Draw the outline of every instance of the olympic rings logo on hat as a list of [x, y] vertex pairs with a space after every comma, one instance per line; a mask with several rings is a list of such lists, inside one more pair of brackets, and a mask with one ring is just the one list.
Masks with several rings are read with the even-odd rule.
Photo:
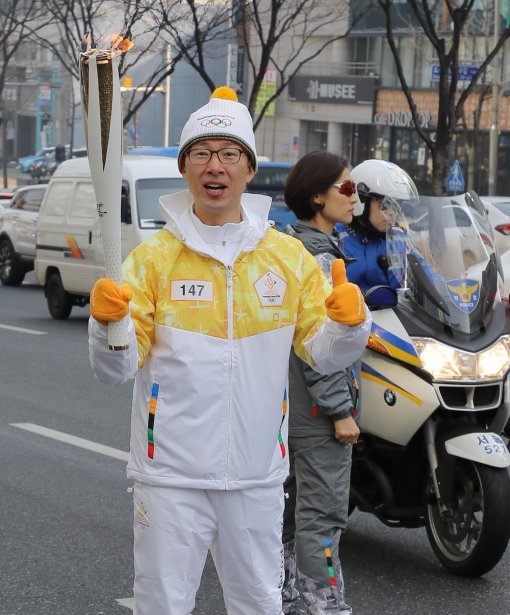
[[201, 122], [201, 126], [209, 128], [211, 127], [220, 128], [225, 128], [230, 127], [232, 123], [230, 119], [226, 118], [212, 117], [214, 118], [204, 118]]

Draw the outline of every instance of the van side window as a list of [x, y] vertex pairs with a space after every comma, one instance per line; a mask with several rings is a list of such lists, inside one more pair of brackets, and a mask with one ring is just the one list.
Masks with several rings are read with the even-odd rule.
[[92, 182], [86, 181], [77, 181], [72, 204], [72, 216], [76, 218], [89, 219], [95, 219], [97, 216], [97, 204]]
[[122, 185], [121, 194], [121, 222], [128, 224], [132, 223], [131, 207], [130, 202], [129, 190], [129, 186], [127, 182], [123, 181]]
[[73, 196], [73, 181], [54, 181], [48, 185], [47, 193], [47, 197], [45, 201], [45, 215], [52, 216], [63, 218], [69, 203]]

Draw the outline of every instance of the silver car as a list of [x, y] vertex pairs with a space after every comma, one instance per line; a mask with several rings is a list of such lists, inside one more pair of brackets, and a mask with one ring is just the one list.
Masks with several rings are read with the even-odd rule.
[[26, 273], [34, 269], [34, 265], [36, 241], [35, 237], [36, 231], [36, 223], [42, 199], [47, 186], [46, 184], [36, 184], [18, 188], [11, 199], [0, 212], [0, 281], [3, 285], [10, 286], [20, 285], [23, 281]]

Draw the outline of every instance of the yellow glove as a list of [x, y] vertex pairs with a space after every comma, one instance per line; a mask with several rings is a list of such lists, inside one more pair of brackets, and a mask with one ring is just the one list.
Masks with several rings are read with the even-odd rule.
[[330, 319], [341, 324], [352, 326], [356, 326], [364, 322], [366, 317], [366, 309], [362, 293], [358, 286], [347, 281], [345, 262], [341, 259], [336, 259], [332, 265], [332, 277], [333, 291], [326, 300], [327, 314]]
[[90, 305], [91, 313], [95, 320], [105, 325], [110, 321], [118, 321], [125, 317], [129, 311], [129, 302], [132, 297], [132, 289], [127, 283], [123, 283], [121, 289], [112, 281], [106, 278], [100, 278], [93, 287], [90, 296]]

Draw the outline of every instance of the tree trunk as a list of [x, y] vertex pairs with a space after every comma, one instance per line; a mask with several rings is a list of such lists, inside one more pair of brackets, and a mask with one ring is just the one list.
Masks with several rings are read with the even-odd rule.
[[432, 175], [432, 194], [435, 196], [440, 196], [445, 194], [447, 189], [447, 182], [449, 173], [448, 144], [442, 139], [437, 141], [432, 153], [432, 160], [433, 164]]

